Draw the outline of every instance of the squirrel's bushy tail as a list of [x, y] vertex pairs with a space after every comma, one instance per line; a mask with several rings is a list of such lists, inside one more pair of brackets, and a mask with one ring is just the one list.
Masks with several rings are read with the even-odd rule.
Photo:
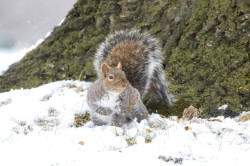
[[168, 88], [169, 84], [165, 79], [163, 71], [161, 67], [162, 66], [157, 66], [154, 71], [151, 80], [151, 90], [149, 90], [158, 96], [158, 97], [164, 101], [170, 106], [172, 106], [173, 105], [175, 101], [174, 97], [170, 92]]
[[114, 34], [107, 37], [104, 42], [101, 43], [95, 55], [95, 60], [94, 65], [98, 75], [98, 77], [101, 77], [101, 73], [100, 69], [101, 63], [105, 61], [111, 66], [116, 66], [118, 62], [122, 62], [123, 69], [126, 74], [127, 78], [133, 87], [137, 88], [143, 98], [149, 93], [154, 93], [161, 99], [169, 105], [173, 105], [174, 99], [168, 88], [169, 85], [165, 78], [162, 63], [163, 58], [161, 46], [157, 40], [144, 33], [143, 34], [136, 30], [132, 31], [119, 31]]

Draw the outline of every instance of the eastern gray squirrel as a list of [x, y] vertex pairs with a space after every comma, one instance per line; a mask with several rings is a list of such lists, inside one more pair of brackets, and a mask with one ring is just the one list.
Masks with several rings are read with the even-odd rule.
[[[162, 55], [162, 50], [157, 40], [151, 37], [147, 34], [142, 34], [138, 31], [134, 30], [135, 31], [121, 31], [117, 32], [113, 35], [108, 36], [105, 41], [101, 43], [96, 53], [94, 65], [99, 78], [99, 79], [90, 86], [87, 97], [87, 101], [90, 107], [92, 121], [97, 125], [109, 124], [111, 125], [122, 126], [119, 125], [136, 117], [138, 121], [148, 118], [148, 112], [142, 101], [148, 93], [154, 94], [169, 105], [173, 104], [174, 99], [168, 89], [168, 85], [164, 75], [162, 63], [163, 56]], [[114, 105], [109, 105], [109, 101], [112, 104], [111, 100], [113, 100]], [[125, 110], [121, 110], [121, 105], [123, 105]], [[121, 119], [122, 114], [126, 114], [122, 120]], [[120, 92], [114, 92], [116, 88]], [[116, 118], [111, 116], [120, 116]]]
[[117, 67], [110, 67], [107, 63], [103, 62], [101, 66], [102, 76], [92, 84], [89, 88], [87, 96], [87, 101], [89, 106], [91, 110], [91, 119], [95, 125], [107, 125], [122, 126], [122, 125], [132, 121], [133, 119], [137, 118], [138, 123], [139, 122], [144, 119], [148, 119], [148, 112], [142, 101], [138, 90], [131, 86], [131, 85], [127, 79], [125, 73], [120, 69], [122, 68], [121, 63], [118, 63]]

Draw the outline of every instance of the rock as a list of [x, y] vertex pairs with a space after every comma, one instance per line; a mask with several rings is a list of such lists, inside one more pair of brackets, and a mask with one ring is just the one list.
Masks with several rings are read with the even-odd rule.
[[241, 115], [238, 120], [240, 122], [245, 122], [250, 120], [250, 112], [247, 113], [242, 115]]
[[184, 109], [182, 117], [183, 120], [187, 119], [198, 118], [202, 112], [203, 110], [200, 108], [198, 109], [192, 106], [187, 107], [189, 108]]

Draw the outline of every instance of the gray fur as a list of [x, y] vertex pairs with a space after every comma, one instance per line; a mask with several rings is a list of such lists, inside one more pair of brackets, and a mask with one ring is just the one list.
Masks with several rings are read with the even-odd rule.
[[[142, 98], [144, 98], [148, 93], [152, 94], [153, 93], [169, 105], [171, 106], [174, 102], [174, 98], [170, 92], [168, 88], [168, 83], [165, 78], [162, 63], [163, 57], [162, 53], [162, 49], [157, 39], [151, 37], [147, 34], [142, 34], [138, 31], [134, 30], [135, 31], [119, 31], [112, 35], [109, 35], [104, 42], [101, 43], [95, 55], [95, 60], [94, 65], [98, 76], [101, 77], [100, 65], [105, 60], [109, 53], [112, 48], [119, 43], [125, 40], [138, 41], [143, 44], [147, 46], [148, 54], [144, 56], [143, 64], [137, 65], [130, 65], [127, 70], [124, 71], [127, 76], [133, 73], [134, 77], [127, 77], [132, 86], [138, 89]], [[141, 81], [135, 81], [134, 78]]]
[[[99, 105], [98, 103], [104, 96], [104, 95], [108, 93], [108, 91], [106, 91], [101, 78], [97, 80], [89, 87], [87, 97], [87, 102], [91, 110], [91, 118], [95, 125], [108, 125], [121, 126], [131, 121], [136, 118], [138, 122], [139, 122], [144, 119], [148, 119], [148, 112], [142, 101], [141, 102], [140, 94], [137, 89], [134, 88], [128, 83], [125, 90], [119, 94], [119, 96], [117, 99], [118, 104], [115, 109], [111, 109], [110, 107], [103, 107], [103, 105]], [[131, 109], [130, 111], [130, 107], [131, 105]]]

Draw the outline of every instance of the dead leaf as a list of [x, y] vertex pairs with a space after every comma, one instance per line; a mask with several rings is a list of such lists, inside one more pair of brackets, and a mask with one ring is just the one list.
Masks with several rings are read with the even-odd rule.
[[187, 126], [183, 128], [186, 130], [192, 130], [192, 127], [191, 126]]
[[83, 145], [85, 144], [84, 141], [79, 141], [78, 144]]
[[208, 119], [208, 121], [218, 122], [222, 122], [222, 120], [218, 119]]
[[153, 130], [148, 128], [144, 130], [148, 131], [146, 132], [153, 132]]
[[167, 117], [161, 114], [160, 115], [161, 118], [165, 118]]
[[181, 118], [179, 119], [177, 119], [177, 123], [179, 123], [183, 121], [183, 119]]

